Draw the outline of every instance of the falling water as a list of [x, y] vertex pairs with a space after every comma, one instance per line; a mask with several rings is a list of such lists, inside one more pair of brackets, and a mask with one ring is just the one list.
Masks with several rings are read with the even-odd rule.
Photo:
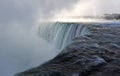
[[88, 34], [89, 32], [89, 31], [86, 26], [83, 25], [85, 24], [79, 23], [73, 23], [61, 22], [58, 22], [54, 23], [44, 23], [40, 25], [38, 35], [42, 38], [49, 42], [49, 43], [53, 44], [54, 47], [58, 49], [62, 49], [68, 45], [72, 40], [73, 38], [78, 36]]

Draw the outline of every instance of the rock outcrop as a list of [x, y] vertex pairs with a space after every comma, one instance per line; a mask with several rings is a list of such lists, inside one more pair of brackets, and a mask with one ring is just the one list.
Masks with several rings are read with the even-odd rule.
[[79, 37], [74, 38], [71, 44], [66, 47], [60, 54], [53, 59], [40, 66], [37, 67], [18, 74], [15, 76], [120, 76], [120, 27], [104, 26], [96, 25], [92, 25], [94, 26], [85, 26], [88, 27], [90, 29], [92, 34]]

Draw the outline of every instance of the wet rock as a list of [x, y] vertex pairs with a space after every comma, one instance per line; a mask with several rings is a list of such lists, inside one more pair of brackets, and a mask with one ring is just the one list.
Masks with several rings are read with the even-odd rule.
[[91, 75], [89, 76], [120, 76], [120, 61], [118, 60], [113, 60], [113, 61], [109, 63], [105, 66], [104, 66], [98, 70], [98, 71]]

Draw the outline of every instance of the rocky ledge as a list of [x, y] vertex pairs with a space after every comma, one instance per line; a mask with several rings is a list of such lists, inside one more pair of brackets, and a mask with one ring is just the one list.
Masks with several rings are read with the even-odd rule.
[[92, 33], [92, 34], [79, 37], [74, 38], [72, 44], [71, 44], [64, 49], [60, 54], [53, 59], [49, 61], [42, 65], [35, 68], [33, 68], [24, 72], [20, 73], [14, 76], [120, 76], [120, 27], [104, 26], [96, 25], [92, 25], [94, 26], [85, 26], [89, 28]]

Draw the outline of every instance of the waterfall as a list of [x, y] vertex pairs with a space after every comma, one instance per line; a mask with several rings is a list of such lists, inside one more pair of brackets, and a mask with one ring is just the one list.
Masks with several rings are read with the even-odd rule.
[[54, 47], [58, 49], [62, 49], [68, 45], [72, 40], [74, 37], [77, 37], [81, 35], [89, 34], [89, 31], [87, 27], [85, 26], [83, 25], [85, 24], [79, 23], [73, 23], [61, 22], [51, 23], [53, 22], [49, 23], [44, 23], [39, 26], [39, 30], [38, 35], [45, 40], [53, 45]]
[[[2, 28], [0, 31], [1, 31], [0, 36], [1, 37], [0, 40], [1, 44], [0, 49], [0, 59], [1, 63], [0, 67], [0, 76], [13, 76], [13, 74], [20, 72], [21, 72], [28, 69], [39, 65], [53, 58], [66, 46], [70, 43], [73, 38], [78, 36], [86, 34], [87, 28], [80, 23], [66, 23], [58, 22], [54, 23], [50, 22], [52, 23], [44, 23], [40, 24], [39, 28], [37, 28], [37, 33], [36, 30], [36, 26], [34, 30], [33, 31], [33, 27], [31, 28], [25, 28], [24, 26], [20, 26], [12, 25], [8, 27], [4, 26], [0, 26]], [[35, 34], [38, 33], [38, 35]]]

